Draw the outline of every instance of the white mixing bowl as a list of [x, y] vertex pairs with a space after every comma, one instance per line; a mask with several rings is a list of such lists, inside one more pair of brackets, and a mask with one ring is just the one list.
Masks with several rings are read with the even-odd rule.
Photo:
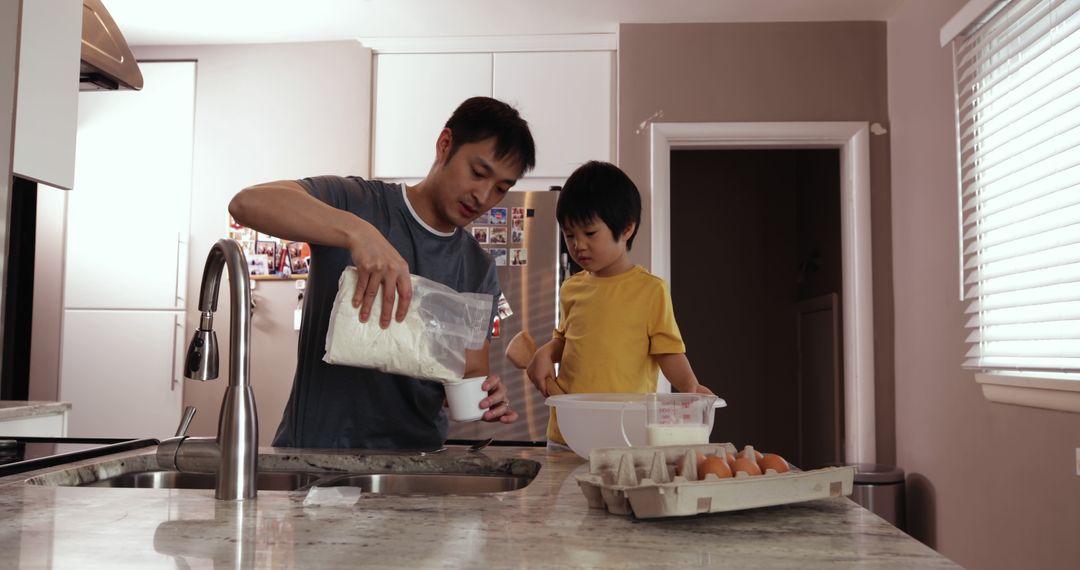
[[[615, 393], [584, 393], [551, 396], [544, 402], [550, 407], [556, 409], [559, 428], [568, 445], [577, 455], [587, 459], [593, 448], [626, 447], [620, 425], [620, 414], [622, 414], [627, 436], [633, 446], [646, 446], [646, 423], [645, 394]], [[713, 409], [727, 406], [726, 402], [718, 397]], [[709, 427], [711, 431], [713, 419], [710, 415]]]

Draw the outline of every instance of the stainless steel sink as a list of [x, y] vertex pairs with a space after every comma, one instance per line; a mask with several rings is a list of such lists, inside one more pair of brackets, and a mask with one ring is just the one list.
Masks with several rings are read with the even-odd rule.
[[[462, 456], [437, 455], [418, 462], [411, 455], [393, 454], [384, 457], [377, 455], [352, 455], [308, 453], [284, 454], [277, 461], [276, 469], [267, 467], [258, 471], [255, 484], [258, 491], [306, 492], [313, 487], [357, 487], [367, 494], [407, 496], [458, 495], [479, 495], [520, 490], [530, 485], [542, 467], [537, 461], [518, 458], [495, 458], [465, 452]], [[29, 485], [211, 490], [216, 489], [217, 474], [164, 468], [158, 464], [128, 465], [128, 472], [87, 482], [86, 466], [61, 469], [24, 480]], [[213, 468], [213, 462], [205, 462], [204, 468]], [[120, 467], [113, 461], [110, 470]]]
[[393, 495], [470, 495], [514, 491], [525, 487], [531, 482], [532, 478], [506, 475], [440, 474], [394, 473], [392, 474], [357, 474], [345, 475], [316, 482], [316, 486], [325, 487], [342, 486], [359, 487], [366, 493]]
[[[118, 475], [82, 485], [94, 487], [186, 489], [214, 489], [216, 484], [216, 474], [191, 473], [172, 471], [144, 471]], [[260, 472], [257, 476], [256, 485], [258, 490], [273, 491], [293, 491], [309, 485], [325, 475], [321, 473], [289, 472]]]
[[[311, 472], [277, 472], [266, 471], [258, 473], [256, 484], [259, 491], [291, 491], [306, 490], [311, 487], [336, 487], [341, 486], [358, 487], [366, 493], [389, 495], [474, 495], [512, 491], [524, 488], [532, 481], [532, 477], [496, 474], [412, 473], [376, 473], [370, 474]], [[215, 488], [216, 478], [214, 474], [189, 473], [173, 471], [156, 470], [127, 473], [84, 484], [80, 486], [124, 488], [189, 489], [211, 490]]]

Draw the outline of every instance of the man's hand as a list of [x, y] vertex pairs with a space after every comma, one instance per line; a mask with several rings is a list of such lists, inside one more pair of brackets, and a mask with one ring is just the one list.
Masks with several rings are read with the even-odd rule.
[[405, 318], [412, 296], [409, 266], [394, 247], [373, 226], [359, 226], [363, 230], [349, 240], [349, 249], [358, 273], [356, 289], [352, 301], [353, 306], [360, 308], [359, 314], [361, 322], [368, 322], [375, 298], [381, 286], [383, 291], [380, 318], [380, 327], [386, 329], [390, 323], [396, 296], [398, 300], [395, 318], [399, 323]]
[[510, 403], [507, 397], [507, 389], [498, 375], [489, 375], [482, 385], [484, 390], [490, 395], [479, 403], [479, 407], [488, 410], [482, 416], [483, 421], [492, 422], [510, 423], [518, 419], [518, 414], [510, 408]]
[[229, 211], [237, 222], [263, 233], [294, 241], [300, 241], [348, 249], [358, 272], [358, 280], [352, 306], [359, 308], [360, 320], [367, 323], [375, 297], [381, 287], [384, 291], [380, 324], [384, 329], [390, 325], [395, 299], [399, 300], [395, 318], [400, 322], [405, 318], [412, 296], [409, 266], [376, 227], [351, 212], [334, 208], [309, 194], [297, 181], [284, 180], [261, 184], [244, 189], [233, 198], [229, 205]]

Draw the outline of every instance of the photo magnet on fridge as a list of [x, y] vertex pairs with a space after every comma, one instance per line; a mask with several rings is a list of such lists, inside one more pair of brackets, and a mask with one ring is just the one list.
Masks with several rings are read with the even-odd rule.
[[522, 266], [527, 265], [528, 261], [527, 256], [527, 248], [514, 248], [510, 250], [510, 266]]
[[277, 272], [278, 250], [278, 244], [274, 241], [257, 241], [255, 247], [255, 256], [265, 256], [268, 268], [267, 273], [253, 273], [253, 275], [259, 275], [274, 274]]
[[508, 250], [505, 248], [492, 248], [487, 250], [492, 256], [495, 262], [495, 266], [506, 266], [508, 262]]
[[473, 227], [472, 230], [473, 236], [476, 241], [481, 244], [488, 244], [488, 228], [484, 227]]

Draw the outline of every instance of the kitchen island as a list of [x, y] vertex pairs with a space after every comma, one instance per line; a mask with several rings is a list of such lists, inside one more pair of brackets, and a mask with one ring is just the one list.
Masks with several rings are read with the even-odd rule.
[[[482, 456], [454, 447], [442, 453], [418, 458], [416, 454], [379, 454], [376, 459], [345, 451], [318, 451], [320, 469], [340, 463], [342, 469], [355, 469], [357, 462], [394, 469], [425, 464], [477, 466], [477, 458], [534, 460], [540, 467], [533, 482], [521, 490], [487, 495], [407, 497], [369, 494], [340, 503], [304, 506], [305, 492], [261, 491], [253, 502], [214, 501], [212, 490], [102, 488], [26, 484], [26, 479], [55, 484], [58, 471], [83, 478], [156, 465], [152, 448], [0, 479], [0, 568], [345, 568], [368, 567], [397, 568], [550, 568], [652, 568], [718, 566], [737, 568], [955, 568], [959, 566], [844, 497], [791, 505], [677, 519], [641, 521], [588, 507], [573, 475], [584, 472], [587, 464], [574, 454], [535, 448], [487, 448]], [[277, 469], [310, 461], [313, 451], [263, 448], [259, 463]]]

